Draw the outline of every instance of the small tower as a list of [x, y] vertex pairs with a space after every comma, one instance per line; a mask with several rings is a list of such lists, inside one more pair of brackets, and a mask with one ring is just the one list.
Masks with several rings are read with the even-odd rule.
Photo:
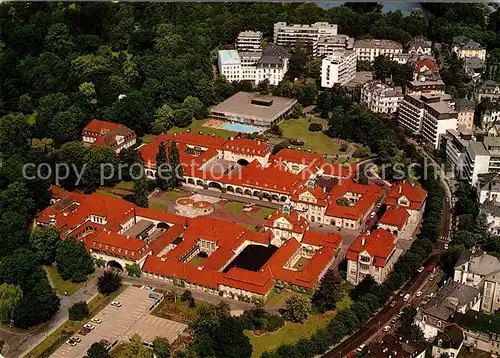
[[314, 175], [311, 175], [307, 182], [307, 188], [310, 189], [314, 189], [316, 184], [316, 175], [312, 174]]
[[287, 199], [284, 204], [282, 209], [282, 213], [285, 215], [290, 215], [292, 210], [292, 204], [290, 200], [288, 199]]

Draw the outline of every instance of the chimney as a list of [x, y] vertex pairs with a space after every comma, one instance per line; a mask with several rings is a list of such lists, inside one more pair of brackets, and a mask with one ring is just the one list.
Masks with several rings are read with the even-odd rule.
[[258, 143], [256, 144], [261, 145], [261, 141], [260, 140], [256, 142]]
[[230, 137], [230, 140], [233, 141], [234, 139], [234, 137]]
[[361, 245], [364, 246], [365, 246], [366, 240], [364, 236], [361, 241]]
[[412, 183], [411, 186], [413, 189], [415, 187], [415, 183]]
[[401, 194], [402, 192], [402, 188], [401, 184], [398, 188], [398, 193]]

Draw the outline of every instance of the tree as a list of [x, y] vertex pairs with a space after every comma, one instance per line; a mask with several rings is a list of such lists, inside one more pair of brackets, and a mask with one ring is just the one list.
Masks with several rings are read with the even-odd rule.
[[50, 27], [45, 38], [45, 49], [50, 52], [59, 53], [64, 54], [72, 50], [73, 45], [72, 38], [69, 30], [66, 24], [60, 23], [56, 23]]
[[190, 308], [195, 308], [196, 306], [195, 300], [193, 296], [192, 295], [191, 291], [187, 290], [185, 290], [181, 297], [180, 296], [181, 301], [187, 303]]
[[143, 166], [144, 166], [143, 159], [140, 153], [133, 148], [128, 148], [121, 150], [118, 156], [119, 166], [126, 169], [120, 173], [122, 180], [126, 181], [130, 181], [133, 179], [138, 178], [144, 175]]
[[53, 263], [55, 259], [56, 251], [57, 244], [61, 241], [61, 231], [55, 226], [50, 225], [41, 227], [36, 226], [30, 236], [30, 244], [35, 254], [38, 258], [39, 262], [45, 265], [49, 265]]
[[165, 104], [156, 110], [154, 118], [156, 118], [152, 124], [152, 130], [153, 134], [158, 134], [167, 132], [173, 125], [174, 119], [174, 112], [169, 105]]
[[273, 155], [277, 154], [280, 150], [288, 148], [291, 144], [289, 140], [284, 140], [273, 147], [272, 153]]
[[143, 343], [140, 336], [138, 334], [134, 334], [131, 338], [129, 343], [124, 344], [121, 350], [117, 356], [117, 358], [153, 358], [153, 352], [146, 347]]
[[180, 161], [180, 155], [177, 146], [177, 142], [173, 141], [170, 146], [168, 152], [168, 160], [169, 166], [173, 172], [172, 182], [170, 183], [170, 187], [178, 187], [182, 184], [183, 170]]
[[112, 185], [116, 183], [118, 178], [118, 159], [113, 149], [109, 147], [92, 147], [85, 155], [83, 159], [83, 164], [86, 166], [84, 172], [83, 170], [82, 183], [83, 189], [85, 193], [92, 193], [101, 185]]
[[420, 329], [415, 323], [414, 318], [417, 312], [415, 308], [404, 308], [401, 319], [402, 325], [398, 330], [399, 334], [407, 339], [411, 340], [413, 342], [423, 342], [425, 341], [423, 332]]
[[30, 143], [29, 139], [31, 134], [31, 129], [28, 123], [26, 116], [20, 113], [12, 113], [0, 118], [0, 152], [2, 152], [5, 157], [13, 156], [16, 154], [25, 152], [28, 150]]
[[172, 169], [169, 165], [167, 158], [166, 149], [164, 142], [160, 142], [158, 152], [156, 155], [156, 159], [157, 177], [156, 182], [158, 187], [162, 190], [168, 190], [169, 186], [172, 181], [172, 175], [173, 177]]
[[139, 206], [147, 208], [149, 204], [148, 198], [149, 194], [147, 178], [143, 177], [138, 179], [137, 178], [134, 182], [133, 189], [134, 194], [133, 195], [134, 203]]
[[359, 297], [364, 295], [370, 292], [377, 284], [373, 277], [370, 275], [366, 275], [363, 279], [350, 293], [351, 298], [355, 300]]
[[351, 206], [351, 203], [348, 198], [344, 197], [342, 197], [336, 200], [336, 204], [340, 206]]
[[141, 275], [141, 270], [139, 265], [137, 264], [130, 264], [132, 265], [126, 264], [125, 268], [129, 276], [137, 277], [138, 279]]
[[84, 243], [71, 238], [62, 240], [57, 244], [55, 260], [57, 265], [57, 269], [63, 280], [70, 280], [73, 282], [82, 282], [86, 280], [88, 275], [94, 272], [94, 263], [92, 258], [86, 250]]
[[321, 280], [319, 288], [315, 291], [312, 297], [311, 301], [312, 305], [316, 307], [319, 311], [323, 313], [329, 310], [335, 309], [337, 302], [341, 300], [344, 295], [344, 291], [342, 287], [340, 278], [337, 276], [333, 270], [328, 270], [324, 277]]
[[205, 107], [201, 101], [197, 98], [192, 96], [187, 96], [183, 102], [183, 108], [188, 110], [191, 114], [191, 118], [192, 117], [199, 120], [202, 119], [206, 116], [207, 112], [207, 111]]
[[167, 339], [166, 339], [162, 337], [157, 337], [152, 341], [153, 347], [153, 351], [154, 355], [158, 358], [169, 358], [170, 356], [170, 345]]
[[69, 319], [73, 321], [81, 321], [86, 317], [89, 315], [89, 311], [88, 307], [87, 302], [83, 301], [81, 301], [74, 303], [68, 310], [69, 315]]
[[120, 289], [122, 285], [122, 279], [119, 274], [111, 271], [105, 271], [98, 279], [98, 289], [101, 294], [105, 295], [109, 295], [114, 292]]
[[95, 341], [87, 351], [87, 357], [90, 358], [109, 358], [110, 356], [107, 350], [101, 343]]
[[182, 128], [185, 128], [192, 124], [193, 115], [192, 112], [188, 109], [184, 108], [180, 108], [173, 111], [173, 119], [175, 126]]
[[15, 311], [21, 301], [23, 297], [23, 292], [18, 285], [11, 285], [3, 282], [0, 286], [0, 323], [10, 323], [14, 316]]
[[308, 130], [312, 132], [318, 132], [323, 130], [323, 126], [319, 123], [310, 123]]
[[48, 135], [53, 139], [57, 145], [61, 145], [67, 142], [74, 141], [80, 139], [81, 133], [86, 121], [86, 116], [79, 106], [73, 105], [69, 109], [57, 113], [49, 122], [46, 130]]
[[301, 323], [307, 318], [309, 313], [311, 309], [311, 304], [308, 298], [302, 296], [294, 295], [286, 300], [286, 307], [283, 315], [285, 319], [294, 322]]

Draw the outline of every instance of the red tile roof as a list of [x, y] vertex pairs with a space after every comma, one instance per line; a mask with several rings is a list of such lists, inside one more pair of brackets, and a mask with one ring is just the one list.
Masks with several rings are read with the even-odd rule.
[[265, 269], [259, 272], [255, 272], [234, 267], [233, 267], [222, 277], [221, 284], [235, 288], [255, 293], [265, 295], [272, 289], [274, 282], [269, 270]]
[[[382, 196], [383, 190], [375, 185], [365, 185], [353, 182], [351, 179], [346, 179], [341, 182], [331, 191], [330, 202], [327, 208], [326, 213], [327, 216], [342, 218], [359, 221], [365, 217], [370, 209], [376, 202], [378, 198]], [[344, 197], [348, 193], [353, 193], [360, 196], [354, 204], [353, 206], [343, 206], [336, 203], [337, 199]]]
[[94, 119], [84, 128], [84, 131], [88, 131], [92, 132], [101, 133], [104, 131], [113, 131], [118, 129], [122, 127], [123, 125], [112, 122]]
[[171, 214], [167, 212], [156, 210], [149, 208], [135, 207], [135, 212], [136, 216], [142, 217], [148, 219], [155, 220], [167, 223], [171, 225], [176, 224], [174, 225], [186, 226], [187, 222], [187, 218], [181, 215]]
[[400, 231], [406, 224], [410, 216], [407, 210], [402, 207], [396, 206], [390, 206], [386, 211], [382, 217], [379, 221], [380, 224], [383, 224], [398, 227]]
[[422, 59], [418, 60], [415, 64], [415, 71], [417, 72], [421, 72], [423, 68], [423, 67], [427, 67], [431, 72], [435, 73], [439, 73], [439, 69], [437, 64], [436, 61], [429, 58], [425, 58], [427, 59]]
[[354, 261], [358, 261], [358, 254], [359, 254], [365, 251], [374, 259], [373, 262], [376, 267], [384, 267], [387, 259], [393, 251], [395, 247], [395, 239], [391, 232], [381, 229], [376, 229], [370, 234], [364, 233], [358, 236], [348, 249], [346, 256], [348, 260]]
[[271, 148], [266, 142], [259, 140], [252, 140], [239, 137], [237, 138], [232, 138], [226, 142], [223, 146], [223, 150], [230, 151], [236, 153], [240, 153], [252, 155], [264, 156], [271, 152]]
[[323, 164], [324, 159], [321, 155], [313, 153], [309, 153], [304, 151], [299, 151], [294, 149], [290, 149], [284, 148], [286, 149], [281, 149], [278, 153], [273, 156], [272, 160], [306, 165], [306, 166], [312, 163], [319, 165]]
[[183, 235], [185, 228], [182, 226], [176, 224], [170, 228], [150, 244], [151, 249], [153, 255], [157, 255], [165, 248], [173, 242], [178, 237]]
[[306, 231], [302, 240], [302, 244], [308, 244], [316, 246], [329, 246], [335, 249], [341, 245], [342, 241], [342, 236], [336, 233], [324, 233], [313, 231]]
[[409, 209], [414, 210], [421, 210], [422, 206], [425, 201], [427, 195], [427, 191], [420, 187], [412, 185], [408, 183], [403, 183], [399, 184], [392, 185], [391, 192], [387, 196], [385, 202], [388, 206], [393, 206], [398, 205], [398, 200], [403, 196], [410, 201]]
[[144, 241], [133, 237], [129, 238], [123, 235], [105, 232], [98, 232], [88, 237], [87, 241], [87, 247], [91, 249], [101, 251], [112, 255], [123, 256], [134, 260], [138, 260], [150, 251], [149, 245]]
[[106, 121], [98, 120], [93, 120], [83, 129], [82, 134], [84, 136], [88, 136], [95, 137], [96, 141], [91, 145], [104, 146], [114, 146], [117, 144], [116, 140], [116, 136], [123, 136], [127, 140], [131, 140], [136, 138], [136, 133], [124, 125]]

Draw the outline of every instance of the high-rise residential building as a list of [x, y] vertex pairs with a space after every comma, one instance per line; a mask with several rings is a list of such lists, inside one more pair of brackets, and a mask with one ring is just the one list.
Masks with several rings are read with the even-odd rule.
[[390, 40], [370, 39], [364, 40], [356, 40], [354, 43], [354, 48], [356, 52], [358, 61], [366, 61], [373, 62], [377, 57], [382, 55], [387, 57], [392, 60], [396, 59], [399, 62], [404, 61], [404, 59], [399, 59], [399, 57], [403, 52], [403, 46], [399, 43], [395, 41]]
[[314, 42], [321, 36], [336, 36], [338, 28], [337, 24], [330, 24], [327, 22], [317, 22], [311, 25], [297, 24], [293, 24], [289, 25], [285, 22], [279, 22], [274, 24], [274, 43], [281, 46], [293, 47], [298, 43], [302, 43], [305, 45], [312, 47]]
[[351, 50], [338, 50], [331, 55], [326, 57], [322, 60], [321, 85], [323, 87], [332, 88], [335, 84], [344, 85], [355, 78], [357, 61], [355, 52]]
[[317, 40], [313, 44], [313, 56], [320, 57], [330, 55], [339, 50], [345, 49], [352, 50], [354, 43], [354, 39], [350, 38], [346, 35], [339, 34], [334, 36], [327, 35], [323, 35], [319, 36]]
[[448, 129], [456, 129], [458, 124], [458, 112], [453, 109], [450, 102], [451, 98], [447, 95], [431, 93], [426, 93], [421, 95], [406, 95], [400, 105], [398, 119], [400, 126], [413, 134], [421, 134], [433, 147], [437, 149], [440, 143], [440, 137], [445, 134]]
[[378, 81], [371, 81], [366, 83], [361, 90], [361, 102], [365, 104], [371, 111], [377, 113], [392, 114], [396, 112], [404, 96], [403, 93], [402, 88], [398, 86], [394, 86]]
[[489, 173], [496, 173], [500, 172], [500, 137], [491, 137], [489, 136], [484, 138], [482, 142], [478, 141], [470, 141], [467, 147], [466, 154], [464, 160], [461, 177], [465, 179], [472, 185], [478, 184], [481, 175]]
[[239, 33], [236, 42], [236, 47], [238, 51], [247, 52], [258, 52], [262, 51], [263, 34], [259, 31], [244, 31]]

